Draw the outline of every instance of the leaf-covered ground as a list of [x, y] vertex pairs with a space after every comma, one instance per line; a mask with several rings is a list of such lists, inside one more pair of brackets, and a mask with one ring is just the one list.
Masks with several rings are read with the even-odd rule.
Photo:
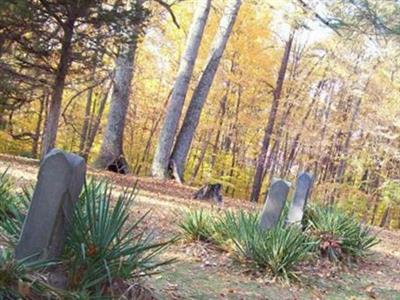
[[[323, 260], [311, 263], [305, 263], [299, 267], [300, 281], [289, 284], [273, 281], [270, 277], [257, 274], [243, 266], [236, 265], [227, 253], [222, 253], [206, 243], [195, 243], [189, 244], [181, 242], [171, 247], [163, 256], [167, 258], [174, 257], [179, 260], [173, 265], [165, 268], [164, 272], [147, 280], [146, 283], [160, 299], [328, 299], [400, 299], [400, 233], [377, 229], [378, 236], [383, 241], [373, 248], [370, 256], [358, 265], [336, 266]], [[118, 186], [132, 186], [138, 179], [139, 193], [136, 204], [132, 208], [132, 216], [141, 215], [150, 209], [151, 213], [143, 225], [153, 230], [157, 236], [166, 238], [176, 235], [178, 230], [176, 225], [179, 218], [179, 210], [191, 207], [202, 207], [208, 209], [216, 209], [210, 203], [190, 200], [193, 188], [180, 186], [174, 183], [156, 181], [150, 178], [136, 178], [132, 176], [120, 176], [106, 172], [96, 172], [90, 169], [88, 174], [112, 181]], [[17, 186], [31, 184], [35, 182], [38, 169], [36, 161], [7, 156], [0, 156], [0, 173], [9, 168], [9, 174], [15, 178]], [[260, 207], [232, 199], [226, 199], [223, 209], [241, 207], [251, 210], [261, 209]]]

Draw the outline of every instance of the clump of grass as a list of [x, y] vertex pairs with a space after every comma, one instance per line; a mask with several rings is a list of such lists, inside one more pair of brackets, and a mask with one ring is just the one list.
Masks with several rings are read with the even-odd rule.
[[42, 293], [42, 295], [52, 299], [56, 296], [58, 296], [52, 289], [52, 288], [45, 283], [40, 276], [40, 273], [45, 269], [56, 265], [55, 261], [36, 261], [34, 262], [30, 261], [31, 257], [21, 260], [16, 260], [12, 249], [0, 249], [0, 299], [29, 299], [34, 294]]
[[307, 213], [307, 221], [309, 226], [308, 233], [318, 241], [321, 254], [333, 261], [341, 261], [347, 259], [352, 259], [361, 257], [366, 255], [369, 249], [380, 242], [375, 235], [371, 234], [370, 228], [361, 224], [353, 217], [348, 215], [334, 207], [327, 207], [315, 206], [310, 208]]
[[259, 220], [259, 214], [254, 213], [250, 213], [242, 210], [235, 212], [228, 210], [223, 213], [220, 217], [216, 219], [213, 225], [213, 230], [212, 241], [223, 249], [227, 250], [227, 251], [236, 249], [236, 245], [238, 242], [242, 243], [246, 241], [248, 236], [254, 235], [254, 230], [258, 228]]
[[179, 212], [183, 214], [183, 218], [178, 225], [186, 239], [192, 241], [210, 241], [214, 232], [213, 227], [213, 217], [210, 213], [202, 209], [198, 210], [191, 210]]
[[277, 226], [272, 229], [267, 231], [260, 229], [259, 224], [259, 214], [240, 211], [236, 213], [229, 212], [220, 218], [218, 228], [222, 228], [223, 236], [233, 240], [235, 245], [234, 252], [237, 259], [247, 262], [258, 269], [270, 271], [274, 276], [280, 276], [286, 279], [295, 276], [294, 266], [305, 257], [313, 246], [313, 242], [306, 236], [302, 232], [298, 227], [289, 227]]
[[7, 216], [12, 213], [11, 211], [14, 207], [17, 200], [16, 196], [13, 191], [14, 186], [10, 176], [8, 176], [7, 171], [6, 169], [0, 176], [0, 214], [1, 212], [0, 218], [5, 218], [9, 217]]
[[279, 227], [275, 227], [271, 230], [265, 231], [255, 228], [253, 233], [249, 235], [237, 242], [237, 247], [238, 251], [245, 258], [251, 261], [258, 269], [265, 269], [269, 271], [275, 276], [279, 276], [288, 279], [292, 277], [296, 277], [296, 273], [294, 269], [295, 265], [306, 257], [314, 246], [314, 242], [305, 235], [302, 232], [298, 227], [292, 226], [287, 228]]
[[180, 225], [184, 232], [189, 232], [191, 237], [198, 237], [200, 231], [203, 240], [213, 243], [224, 250], [232, 253], [237, 260], [250, 266], [258, 270], [262, 270], [270, 272], [275, 276], [281, 276], [287, 279], [291, 277], [295, 276], [294, 266], [307, 255], [315, 244], [296, 227], [290, 227], [286, 228], [279, 226], [267, 232], [259, 228], [259, 214], [255, 213], [251, 213], [241, 210], [237, 212], [227, 211], [218, 217], [212, 217], [202, 211], [188, 211]]

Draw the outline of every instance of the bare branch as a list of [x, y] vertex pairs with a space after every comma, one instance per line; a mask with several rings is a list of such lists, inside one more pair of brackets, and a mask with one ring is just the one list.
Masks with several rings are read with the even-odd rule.
[[180, 26], [174, 13], [171, 7], [173, 5], [170, 5], [161, 0], [153, 0], [165, 8], [169, 13], [172, 19], [174, 24], [175, 24], [177, 28], [180, 28]]
[[335, 32], [337, 35], [342, 36], [341, 33], [334, 28], [333, 27], [331, 23], [315, 11], [305, 2], [302, 0], [296, 0], [300, 3], [304, 10], [309, 11], [311, 11], [316, 18], [325, 25]]

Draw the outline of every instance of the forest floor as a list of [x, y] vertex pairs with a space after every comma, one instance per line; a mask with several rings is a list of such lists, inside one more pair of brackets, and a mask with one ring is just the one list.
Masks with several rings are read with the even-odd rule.
[[[345, 266], [338, 266], [322, 260], [312, 263], [305, 263], [299, 267], [300, 276], [298, 281], [289, 284], [273, 280], [269, 277], [256, 274], [234, 263], [227, 253], [223, 253], [206, 243], [188, 243], [180, 242], [170, 247], [161, 258], [177, 258], [177, 262], [165, 268], [162, 273], [146, 280], [145, 284], [161, 299], [330, 299], [400, 299], [400, 232], [376, 229], [377, 235], [382, 241], [372, 249], [371, 255], [357, 265]], [[163, 182], [148, 178], [138, 178], [131, 176], [116, 175], [108, 172], [98, 172], [89, 168], [89, 175], [109, 180], [119, 187], [132, 186], [137, 180], [139, 191], [136, 203], [132, 208], [132, 216], [139, 216], [151, 209], [151, 213], [145, 220], [144, 225], [166, 239], [178, 233], [177, 223], [180, 209], [202, 207], [206, 209], [214, 209], [210, 203], [192, 200], [191, 196], [195, 189], [170, 182]], [[38, 169], [38, 161], [11, 156], [0, 155], [0, 173], [9, 168], [8, 172], [15, 180], [18, 187], [35, 183]], [[225, 199], [224, 209], [244, 208], [250, 210], [260, 210], [261, 206], [245, 203], [237, 199]]]

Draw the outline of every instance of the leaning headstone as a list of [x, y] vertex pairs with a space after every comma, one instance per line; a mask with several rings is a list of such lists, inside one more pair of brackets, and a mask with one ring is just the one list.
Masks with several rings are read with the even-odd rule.
[[276, 226], [279, 221], [281, 215], [286, 201], [289, 190], [290, 185], [288, 182], [278, 179], [280, 180], [274, 180], [269, 190], [263, 210], [261, 217], [260, 224], [260, 228], [264, 230], [268, 230]]
[[60, 150], [54, 149], [45, 156], [41, 164], [36, 185], [28, 213], [25, 219], [20, 238], [16, 248], [15, 254], [17, 259], [21, 259], [29, 257], [33, 260], [50, 259], [57, 258], [62, 254], [66, 237], [68, 224], [72, 215], [74, 205], [78, 199], [84, 183], [86, 171], [86, 165], [84, 159], [77, 155], [65, 153]]
[[288, 224], [296, 224], [301, 223], [304, 213], [310, 191], [312, 186], [313, 180], [313, 176], [307, 172], [303, 172], [298, 176], [296, 185], [296, 189], [286, 222]]

